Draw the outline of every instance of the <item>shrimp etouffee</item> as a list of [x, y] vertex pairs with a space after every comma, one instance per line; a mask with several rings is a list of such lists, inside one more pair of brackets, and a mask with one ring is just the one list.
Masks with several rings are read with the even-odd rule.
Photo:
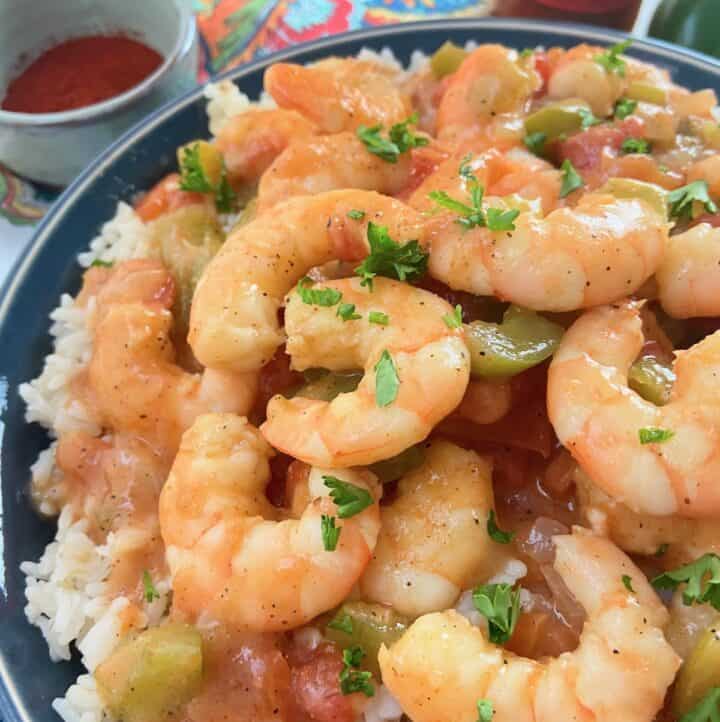
[[[515, 49], [492, 44], [466, 50], [448, 42], [411, 73], [374, 54], [268, 67], [264, 87], [273, 102], [249, 109], [239, 102], [213, 118], [211, 139], [191, 140], [178, 150], [178, 168], [139, 198], [131, 212], [144, 241], [131, 256], [98, 257], [87, 270], [75, 306], [85, 314], [90, 351], [69, 384], [65, 406], [88, 411], [86, 429], [56, 429], [52, 498], [111, 559], [101, 587], [107, 605], [124, 599], [111, 642], [100, 655], [79, 643], [107, 719], [128, 722], [501, 722], [705, 722], [720, 720], [720, 115], [714, 91], [678, 87], [666, 70], [635, 60], [629, 41], [610, 47]], [[239, 92], [225, 81], [210, 103]]]

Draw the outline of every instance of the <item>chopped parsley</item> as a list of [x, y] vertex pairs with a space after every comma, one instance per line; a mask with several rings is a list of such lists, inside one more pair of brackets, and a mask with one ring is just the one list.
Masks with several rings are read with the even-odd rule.
[[625, 588], [632, 593], [636, 593], [632, 586], [632, 580], [630, 576], [625, 574], [626, 575], [622, 575], [621, 580]]
[[637, 107], [639, 101], [628, 98], [620, 98], [616, 103], [614, 109], [614, 114], [615, 118], [622, 120], [633, 114]]
[[667, 552], [669, 548], [669, 544], [667, 543], [662, 543], [658, 548], [654, 554], [655, 557], [660, 557], [664, 556]]
[[640, 428], [638, 433], [640, 442], [642, 445], [653, 443], [663, 443], [673, 438], [675, 434], [672, 430], [653, 427]]
[[705, 180], [699, 180], [688, 184], [668, 193], [667, 197], [669, 208], [669, 214], [671, 218], [685, 219], [689, 220], [694, 217], [693, 208], [694, 204], [698, 203], [702, 204], [705, 210], [710, 213], [718, 213], [718, 206], [710, 199], [708, 185]]
[[231, 212], [236, 195], [227, 178], [225, 166], [223, 162], [220, 180], [216, 186], [207, 177], [203, 168], [200, 155], [200, 144], [196, 143], [183, 149], [180, 165], [181, 176], [179, 186], [181, 190], [193, 192], [214, 194], [216, 209], [221, 212]]
[[579, 108], [577, 111], [581, 118], [581, 128], [586, 129], [590, 127], [601, 123], [602, 119], [598, 118], [593, 114], [591, 110], [584, 108]]
[[443, 315], [442, 319], [448, 328], [453, 329], [461, 328], [463, 323], [462, 306], [458, 303], [451, 314], [447, 314]]
[[525, 135], [524, 142], [525, 146], [534, 154], [538, 156], [542, 156], [544, 152], [545, 146], [547, 139], [547, 134], [541, 131], [536, 132]]
[[344, 615], [333, 618], [328, 624], [328, 628], [343, 632], [344, 633], [350, 635], [353, 633], [353, 622], [351, 616], [348, 614], [342, 614]]
[[496, 521], [494, 510], [491, 509], [488, 514], [487, 523], [486, 525], [488, 534], [495, 542], [502, 544], [509, 544], [515, 536], [515, 532], [506, 532], [500, 529]]
[[374, 694], [374, 687], [371, 681], [373, 675], [368, 671], [363, 671], [359, 670], [360, 664], [365, 654], [362, 648], [357, 645], [343, 651], [343, 668], [339, 675], [340, 689], [343, 695], [347, 695], [357, 692], [361, 692], [367, 697], [372, 697]]
[[100, 259], [94, 259], [90, 265], [90, 267], [112, 268], [114, 264], [112, 261], [104, 261]]
[[484, 698], [477, 700], [478, 722], [491, 722], [494, 714], [494, 710], [492, 702], [489, 699]]
[[398, 163], [399, 155], [413, 148], [425, 146], [429, 143], [427, 138], [416, 134], [411, 131], [409, 126], [418, 123], [418, 113], [414, 113], [403, 122], [392, 125], [386, 138], [382, 136], [383, 125], [379, 124], [371, 127], [361, 125], [356, 132], [358, 137], [363, 143], [368, 151], [390, 163]]
[[652, 581], [652, 585], [659, 589], [677, 589], [679, 585], [683, 583], [687, 585], [683, 591], [683, 603], [687, 605], [708, 603], [717, 610], [720, 610], [720, 557], [713, 553], [706, 553], [695, 561], [655, 577]]
[[520, 591], [515, 589], [509, 584], [489, 584], [476, 587], [472, 592], [473, 603], [478, 612], [485, 616], [488, 622], [490, 641], [497, 644], [503, 644], [509, 640], [515, 628], [519, 615]]
[[396, 279], [402, 281], [415, 281], [426, 273], [429, 254], [421, 247], [417, 240], [412, 240], [402, 244], [391, 239], [386, 226], [377, 225], [370, 222], [367, 229], [367, 236], [370, 247], [370, 253], [362, 263], [355, 269], [355, 273], [362, 278], [361, 285], [372, 289], [373, 278], [378, 275]]
[[326, 475], [322, 477], [324, 484], [330, 491], [330, 497], [337, 507], [338, 515], [341, 519], [349, 518], [358, 514], [373, 504], [373, 499], [371, 494], [365, 489], [348, 482], [343, 481], [335, 477]]
[[362, 220], [365, 216], [365, 212], [361, 210], [356, 209], [352, 209], [347, 212], [347, 217], [353, 220]]
[[582, 187], [584, 183], [581, 177], [578, 173], [569, 159], [565, 159], [561, 165], [562, 177], [562, 183], [559, 197], [564, 198], [574, 191]]
[[355, 312], [356, 308], [355, 304], [347, 303], [341, 303], [338, 307], [336, 314], [339, 317], [344, 321], [348, 321], [360, 319], [362, 316]]
[[445, 191], [432, 191], [427, 196], [438, 205], [458, 214], [457, 223], [467, 229], [475, 227], [486, 227], [493, 231], [514, 230], [515, 226], [513, 222], [519, 214], [518, 210], [504, 211], [498, 208], [483, 209], [483, 203], [484, 187], [480, 185], [469, 164], [469, 157], [465, 156], [459, 168], [459, 175], [465, 179], [469, 186], [469, 204], [453, 198]]
[[400, 382], [395, 364], [391, 356], [387, 350], [384, 350], [374, 368], [375, 374], [375, 396], [377, 407], [385, 407], [393, 403], [396, 399], [398, 394]]
[[323, 514], [321, 517], [321, 533], [323, 544], [325, 551], [335, 551], [342, 529], [335, 525], [336, 519], [334, 516], [330, 516]]
[[147, 603], [151, 603], [155, 600], [161, 598], [159, 593], [154, 585], [152, 578], [148, 570], [144, 570], [142, 575], [143, 593], [144, 598]]
[[389, 324], [389, 316], [383, 312], [377, 311], [370, 311], [368, 315], [368, 321], [374, 324], [386, 326]]
[[696, 706], [682, 716], [677, 722], [720, 722], [720, 687], [712, 687]]
[[329, 288], [310, 288], [307, 284], [313, 282], [307, 276], [298, 283], [297, 291], [303, 302], [310, 305], [315, 305], [325, 307], [331, 307], [339, 303], [342, 297], [341, 292], [335, 289]]
[[519, 57], [524, 59], [532, 55], [536, 51], [533, 49], [528, 47], [523, 49], [519, 52]]
[[622, 42], [614, 44], [603, 53], [594, 56], [594, 61], [603, 66], [608, 73], [614, 73], [621, 77], [625, 77], [626, 69], [626, 62], [620, 57], [633, 42], [629, 39]]
[[645, 139], [629, 137], [624, 140], [621, 146], [621, 150], [623, 154], [631, 154], [635, 153], [646, 154], [650, 152], [651, 148], [651, 143]]

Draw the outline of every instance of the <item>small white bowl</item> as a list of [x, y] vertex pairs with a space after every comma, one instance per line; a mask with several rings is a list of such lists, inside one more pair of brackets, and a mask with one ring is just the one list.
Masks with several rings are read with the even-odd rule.
[[10, 112], [0, 109], [0, 162], [23, 177], [56, 186], [66, 186], [99, 152], [145, 115], [196, 84], [197, 58], [196, 26], [189, 0], [20, 0], [0, 0], [0, 100], [4, 96], [9, 82], [44, 51], [55, 44], [71, 38], [102, 34], [123, 34], [143, 42], [163, 55], [165, 62], [139, 84], [122, 94], [97, 104], [63, 112], [38, 114]]

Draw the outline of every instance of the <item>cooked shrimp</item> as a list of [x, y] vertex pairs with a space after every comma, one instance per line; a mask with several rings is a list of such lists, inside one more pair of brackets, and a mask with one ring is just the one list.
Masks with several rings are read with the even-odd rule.
[[[195, 618], [205, 613], [228, 626], [263, 631], [279, 631], [298, 627], [342, 602], [363, 572], [371, 556], [379, 530], [378, 502], [381, 490], [370, 472], [312, 470], [309, 479], [311, 501], [300, 519], [280, 520], [279, 511], [269, 503], [264, 492], [270, 477], [269, 459], [274, 454], [257, 430], [244, 419], [230, 414], [209, 414], [197, 418], [184, 437], [160, 499], [160, 522], [173, 582], [173, 606]], [[375, 502], [351, 518], [335, 520], [341, 531], [335, 551], [325, 551], [320, 519], [324, 515], [337, 517], [337, 508], [323, 482], [323, 474], [337, 477], [371, 492]]]
[[253, 401], [256, 385], [256, 374], [237, 374], [224, 371], [206, 370], [202, 373], [189, 373], [176, 365], [174, 348], [170, 336], [172, 316], [169, 310], [174, 300], [175, 288], [172, 276], [158, 261], [143, 259], [123, 263], [116, 268], [97, 296], [97, 309], [94, 321], [93, 350], [88, 369], [89, 382], [103, 422], [112, 429], [134, 434], [157, 442], [173, 455], [181, 435], [198, 414], [214, 411], [230, 411], [240, 413], [248, 410]]
[[395, 72], [375, 62], [353, 59], [330, 58], [308, 66], [280, 63], [271, 66], [265, 71], [264, 84], [266, 89], [281, 107], [296, 110], [314, 123], [325, 133], [337, 133], [344, 130], [354, 130], [362, 125], [369, 126], [381, 124], [387, 127], [406, 119], [412, 111], [409, 99], [399, 88]]
[[[288, 338], [286, 349], [298, 371], [318, 366], [337, 371], [364, 368], [365, 374], [356, 391], [339, 395], [332, 401], [275, 396], [267, 406], [267, 421], [260, 427], [266, 439], [276, 448], [308, 463], [322, 466], [343, 467], [370, 464], [393, 456], [427, 437], [435, 425], [460, 403], [469, 380], [469, 355], [461, 329], [449, 329], [442, 317], [452, 313], [452, 308], [447, 302], [431, 293], [391, 279], [375, 278], [372, 291], [362, 287], [358, 278], [323, 283], [323, 287], [340, 291], [343, 303], [353, 304], [361, 319], [346, 321], [338, 316], [335, 307], [320, 307], [304, 303], [298, 293], [291, 293], [285, 304], [285, 321]], [[376, 364], [388, 354], [398, 380], [395, 399], [381, 405], [378, 400]], [[367, 322], [372, 311], [388, 315], [387, 325]]]
[[463, 590], [473, 586], [478, 580], [489, 578], [497, 567], [496, 546], [487, 534], [486, 523], [493, 501], [490, 464], [474, 452], [464, 450], [448, 441], [438, 440], [427, 445], [424, 463], [400, 479], [395, 500], [381, 508], [381, 530], [372, 560], [360, 581], [360, 592], [363, 598], [391, 606], [396, 610], [413, 618], [429, 612], [443, 610], [453, 606]]
[[[588, 615], [577, 649], [541, 662], [519, 657], [487, 641], [482, 632], [455, 611], [426, 615], [417, 620], [394, 646], [380, 649], [379, 660], [384, 682], [413, 722], [476, 722], [478, 700], [488, 699], [494, 708], [493, 722], [555, 722], [560, 719], [587, 722], [651, 722], [660, 708], [681, 661], [662, 634], [669, 615], [642, 573], [612, 542], [576, 531], [571, 535], [554, 536], [556, 555], [554, 567]], [[624, 587], [622, 576], [630, 577], [633, 592]]]
[[[429, 268], [431, 275], [456, 290], [463, 290], [479, 295], [492, 295], [533, 310], [568, 311], [614, 301], [638, 289], [656, 270], [661, 262], [668, 238], [668, 224], [648, 203], [639, 199], [619, 199], [607, 193], [586, 193], [574, 208], [559, 208], [545, 217], [529, 211], [521, 212], [514, 222], [515, 230], [494, 232], [482, 226], [467, 230], [458, 224], [455, 213], [439, 213], [427, 222], [427, 236], [431, 249]], [[502, 207], [502, 200], [487, 198], [485, 205]]]
[[720, 199], [720, 154], [714, 154], [695, 163], [687, 170], [687, 183], [702, 180], [707, 182], [710, 195], [716, 199]]
[[487, 44], [479, 47], [467, 56], [452, 77], [439, 105], [436, 119], [437, 137], [442, 140], [458, 141], [467, 137], [492, 139], [493, 146], [504, 143], [509, 147], [521, 142], [525, 131], [519, 114], [527, 108], [533, 93], [540, 87], [540, 78], [531, 66], [522, 62], [516, 51], [496, 44]]
[[397, 194], [408, 182], [412, 167], [411, 154], [405, 153], [400, 156], [397, 163], [390, 163], [371, 153], [354, 133], [346, 132], [292, 143], [275, 159], [261, 179], [258, 191], [258, 210], [262, 211], [280, 201], [299, 195], [313, 195], [321, 192], [347, 188], [374, 190], [389, 195]]
[[669, 568], [689, 563], [708, 552], [720, 553], [720, 533], [716, 519], [686, 519], [675, 516], [653, 516], [646, 514], [638, 514], [605, 493], [579, 469], [574, 475], [580, 512], [594, 532], [607, 537], [628, 553], [654, 556], [660, 553], [663, 566]]
[[[285, 295], [311, 268], [336, 259], [359, 260], [367, 254], [367, 225], [370, 221], [387, 226], [392, 239], [403, 242], [424, 237], [421, 215], [398, 201], [369, 191], [342, 190], [289, 200], [232, 233], [220, 251], [208, 265], [197, 286], [191, 312], [189, 341], [197, 358], [207, 367], [247, 371], [259, 369], [267, 362], [284, 339], [276, 316]], [[349, 218], [347, 214], [355, 209], [366, 213], [362, 221]]]
[[581, 44], [569, 50], [562, 55], [552, 69], [548, 82], [548, 96], [555, 99], [578, 98], [586, 101], [596, 116], [603, 118], [612, 115], [615, 103], [622, 95], [628, 82], [617, 73], [609, 71], [594, 58], [606, 52], [605, 48]]
[[459, 416], [480, 425], [491, 424], [501, 419], [510, 411], [512, 404], [512, 387], [510, 381], [506, 379], [472, 379], [469, 383], [464, 397], [457, 410]]
[[461, 165], [469, 167], [488, 196], [505, 196], [516, 195], [520, 199], [531, 201], [539, 200], [541, 211], [546, 214], [558, 207], [561, 184], [561, 173], [546, 161], [520, 148], [514, 148], [504, 153], [492, 149], [473, 156], [462, 149], [440, 164], [436, 171], [426, 177], [408, 200], [409, 205], [423, 211], [435, 209], [436, 205], [429, 195], [432, 191], [443, 191], [452, 197], [461, 200], [469, 197], [468, 179], [458, 171]]
[[659, 298], [664, 310], [670, 315], [676, 318], [688, 318], [720, 315], [720, 228], [716, 228], [706, 223], [702, 223], [684, 232], [670, 237], [666, 253], [656, 273]]
[[[720, 331], [710, 335], [689, 350], [676, 352], [675, 372], [676, 378], [669, 403], [661, 407], [653, 405], [628, 388], [628, 371], [644, 344], [639, 302], [626, 302], [618, 305], [598, 308], [586, 313], [572, 325], [563, 338], [549, 369], [547, 399], [549, 418], [561, 443], [569, 450], [580, 466], [603, 491], [640, 514], [673, 515], [690, 518], [717, 516], [720, 505], [720, 486], [717, 482], [720, 471], [720, 416], [718, 374], [720, 370]], [[659, 436], [659, 442], [641, 442], [642, 435]]]
[[279, 109], [257, 110], [243, 112], [234, 116], [225, 124], [219, 133], [216, 142], [218, 148], [223, 155], [229, 178], [234, 182], [257, 181], [280, 153], [293, 141], [301, 143], [308, 142], [316, 132], [315, 125], [295, 111]]

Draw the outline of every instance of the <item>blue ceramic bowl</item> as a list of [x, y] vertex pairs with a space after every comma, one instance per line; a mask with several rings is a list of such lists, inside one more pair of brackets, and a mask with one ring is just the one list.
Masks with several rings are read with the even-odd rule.
[[[24, 579], [19, 569], [20, 561], [37, 559], [54, 534], [54, 526], [36, 517], [27, 494], [30, 465], [49, 441], [44, 431], [36, 425], [29, 426], [23, 421], [24, 406], [17, 392], [19, 384], [37, 375], [50, 348], [48, 313], [57, 305], [61, 292], [77, 292], [82, 275], [74, 257], [86, 247], [102, 224], [113, 216], [118, 200], [129, 200], [137, 190], [147, 189], [173, 168], [176, 147], [208, 132], [204, 101], [199, 89], [154, 113], [119, 140], [91, 165], [64, 193], [39, 228], [28, 251], [18, 263], [0, 298], [0, 477], [2, 483], [0, 547], [0, 716], [7, 722], [58, 722], [50, 701], [63, 694], [81, 671], [79, 662], [52, 664], [40, 631], [28, 624], [24, 615]], [[430, 54], [448, 38], [460, 44], [470, 40], [501, 43], [518, 48], [546, 45], [570, 46], [581, 42], [612, 44], [623, 38], [620, 34], [581, 26], [502, 20], [452, 20], [407, 24], [351, 33], [310, 43], [249, 64], [226, 74], [253, 98], [260, 92], [264, 67], [277, 60], [312, 61], [331, 54], [354, 55], [364, 46], [376, 49], [389, 46], [404, 63], [416, 48]], [[720, 62], [660, 42], [636, 41], [628, 54], [668, 68], [677, 82], [693, 89], [720, 87]]]

